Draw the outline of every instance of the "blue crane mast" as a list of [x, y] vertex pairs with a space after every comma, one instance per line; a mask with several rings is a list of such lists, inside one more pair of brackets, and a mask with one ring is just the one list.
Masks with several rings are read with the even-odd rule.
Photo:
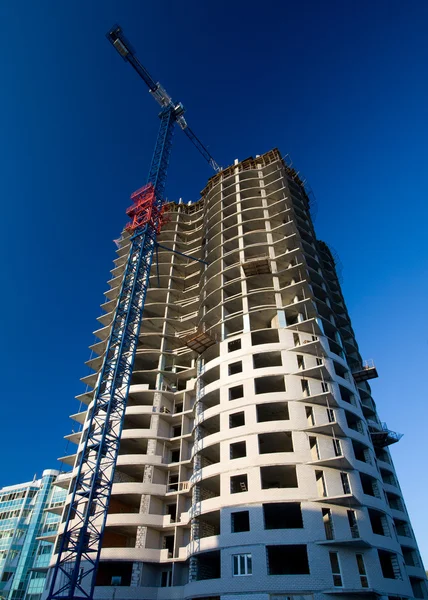
[[132, 195], [133, 205], [126, 211], [132, 220], [127, 226], [130, 236], [131, 245], [105, 351], [102, 368], [94, 392], [94, 398], [75, 464], [77, 472], [69, 490], [71, 498], [65, 522], [57, 543], [57, 559], [50, 575], [48, 600], [92, 599], [116, 465], [132, 373], [153, 258], [162, 221], [165, 185], [175, 123], [177, 123], [216, 172], [221, 169], [203, 144], [189, 128], [184, 117], [184, 106], [180, 103], [174, 103], [163, 87], [155, 82], [143, 65], [139, 62], [132, 47], [126, 39], [119, 26], [114, 26], [106, 36], [119, 53], [144, 80], [156, 101], [161, 105], [160, 126], [147, 183]]

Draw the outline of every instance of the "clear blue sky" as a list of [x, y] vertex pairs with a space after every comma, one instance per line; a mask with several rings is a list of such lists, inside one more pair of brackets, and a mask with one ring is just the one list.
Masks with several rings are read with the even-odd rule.
[[[1, 296], [2, 462], [0, 485], [17, 483], [56, 465], [56, 458], [66, 452], [62, 436], [72, 431], [68, 416], [79, 408], [73, 397], [83, 390], [79, 378], [87, 374], [85, 362], [114, 256], [113, 240], [120, 232], [131, 192], [145, 182], [158, 125], [157, 106], [135, 73], [122, 61], [103, 35], [117, 21], [137, 48], [140, 59], [176, 100], [185, 103], [189, 123], [222, 165], [279, 147], [308, 179], [318, 200], [317, 233], [337, 250], [344, 266], [344, 291], [363, 357], [375, 359], [381, 376], [372, 386], [382, 420], [405, 435], [392, 452], [421, 549], [428, 564], [428, 531], [424, 499], [428, 491], [426, 438], [427, 430], [426, 367], [428, 344], [426, 317], [427, 275], [427, 114], [428, 4], [423, 1], [248, 1], [98, 1], [17, 0], [1, 3], [2, 43], [2, 90], [0, 98], [3, 288]], [[168, 185], [168, 197], [195, 200], [211, 171], [181, 132], [176, 133]]]

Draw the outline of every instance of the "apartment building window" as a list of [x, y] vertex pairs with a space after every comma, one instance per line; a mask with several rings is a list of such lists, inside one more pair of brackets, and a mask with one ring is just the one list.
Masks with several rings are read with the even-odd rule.
[[337, 457], [342, 455], [341, 443], [339, 439], [335, 438], [334, 437], [332, 441], [333, 445], [334, 455]]
[[293, 338], [294, 346], [299, 346], [300, 344], [300, 337], [298, 333], [293, 333]]
[[240, 554], [238, 555], [233, 555], [233, 576], [243, 576], [252, 575], [252, 554]]
[[245, 532], [250, 531], [249, 511], [238, 511], [240, 512], [235, 512], [231, 514], [231, 533]]
[[238, 361], [228, 365], [228, 372], [229, 376], [237, 374], [242, 372], [242, 361]]
[[378, 550], [378, 554], [382, 572], [384, 578], [393, 579], [402, 579], [401, 571], [398, 562], [397, 555], [391, 552], [383, 550]]
[[263, 504], [263, 509], [265, 529], [267, 530], [276, 529], [290, 529], [303, 528], [303, 521], [300, 503], [292, 502], [286, 502], [282, 503], [275, 503]]
[[270, 575], [291, 575], [310, 574], [306, 545], [276, 545], [266, 546], [268, 573]]
[[321, 382], [321, 388], [323, 393], [325, 393], [329, 391], [328, 384], [326, 382], [322, 381]]
[[168, 587], [172, 586], [172, 571], [162, 571], [161, 574], [161, 587]]
[[360, 537], [357, 520], [355, 511], [353, 510], [348, 510], [347, 512], [348, 520], [350, 528], [352, 538], [356, 539]]
[[326, 536], [327, 541], [328, 540], [333, 540], [334, 538], [334, 529], [331, 511], [329, 508], [323, 508], [322, 511], [322, 517]]
[[376, 479], [370, 476], [360, 472], [360, 478], [363, 491], [364, 494], [379, 498], [382, 498], [380, 493], [378, 484]]
[[255, 394], [260, 394], [280, 392], [284, 392], [286, 391], [284, 375], [278, 376], [268, 376], [255, 378], [254, 383], [255, 390]]
[[305, 363], [304, 356], [302, 355], [297, 355], [297, 365], [299, 370], [303, 370], [305, 367]]
[[315, 425], [315, 421], [312, 407], [305, 407], [306, 416], [307, 420], [309, 426], [313, 426]]
[[341, 573], [339, 559], [337, 552], [329, 552], [330, 560], [330, 564], [333, 577], [333, 582], [335, 587], [341, 587], [343, 586]]
[[351, 494], [351, 490], [348, 473], [342, 472], [340, 474], [342, 486], [344, 494]]
[[232, 494], [246, 492], [248, 491], [248, 479], [246, 473], [241, 475], [233, 476], [230, 479], [230, 491]]
[[234, 428], [242, 426], [246, 425], [245, 424], [245, 413], [243, 410], [242, 412], [238, 412], [230, 415], [229, 418], [229, 428]]
[[229, 388], [229, 399], [230, 401], [238, 399], [243, 397], [244, 396], [243, 389], [243, 385], [240, 385]]
[[303, 395], [307, 397], [308, 396], [310, 395], [310, 391], [309, 384], [308, 380], [304, 379], [302, 379], [301, 382], [301, 386]]
[[236, 351], [241, 349], [241, 339], [238, 339], [228, 342], [228, 352], [231, 352]]
[[356, 554], [356, 558], [360, 579], [361, 586], [364, 588], [368, 588], [368, 580], [365, 567], [364, 559], [362, 554]]
[[246, 457], [246, 442], [244, 441], [240, 441], [242, 442], [237, 442], [230, 445], [230, 460]]
[[269, 367], [282, 366], [282, 358], [280, 352], [265, 352], [267, 353], [253, 354], [253, 363], [254, 369], [264, 368]]
[[312, 460], [316, 461], [320, 460], [320, 456], [318, 442], [316, 437], [315, 436], [311, 436], [309, 437], [309, 441], [310, 447]]
[[318, 496], [322, 497], [326, 497], [327, 493], [324, 475], [323, 471], [315, 471]]
[[379, 535], [386, 536], [390, 536], [390, 532], [388, 522], [385, 514], [379, 511], [372, 509], [368, 509], [369, 517], [373, 533]]
[[335, 422], [335, 414], [333, 409], [329, 408], [325, 410], [327, 410], [327, 414], [328, 422], [330, 423]]
[[174, 426], [172, 429], [172, 437], [177, 437], [181, 436], [182, 432], [182, 430], [181, 425], [177, 425], [179, 426]]
[[274, 402], [272, 403], [265, 403], [256, 405], [257, 417], [257, 422], [264, 422], [282, 420], [289, 420], [288, 402]]

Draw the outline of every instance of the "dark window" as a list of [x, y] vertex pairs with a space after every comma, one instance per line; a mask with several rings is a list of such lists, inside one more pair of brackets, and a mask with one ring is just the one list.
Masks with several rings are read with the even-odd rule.
[[229, 400], [235, 400], [243, 397], [243, 385], [239, 385], [234, 387], [229, 388]]
[[241, 349], [241, 339], [238, 339], [228, 342], [228, 352], [232, 352]]
[[175, 463], [180, 461], [180, 451], [179, 449], [177, 450], [172, 450], [171, 453], [171, 462]]
[[289, 420], [288, 403], [284, 402], [273, 402], [269, 403], [265, 403], [256, 405], [257, 415], [257, 422], [264, 422], [280, 420]]
[[282, 360], [280, 352], [266, 352], [268, 353], [254, 354], [253, 357], [253, 361], [254, 369], [278, 366], [282, 366]]
[[246, 457], [246, 442], [244, 441], [240, 441], [242, 442], [237, 442], [230, 445], [230, 459], [235, 459], [239, 458]]
[[174, 426], [173, 429], [173, 433], [172, 437], [176, 437], [181, 436], [181, 425], [177, 426]]
[[278, 329], [271, 329], [269, 330], [255, 331], [251, 335], [252, 346], [270, 343], [279, 343]]
[[172, 582], [172, 571], [162, 571], [161, 576], [161, 587], [167, 587], [171, 586]]
[[231, 514], [231, 533], [250, 531], [249, 511], [240, 511]]
[[230, 375], [234, 375], [242, 372], [242, 361], [237, 361], [237, 362], [229, 364], [228, 369], [228, 374]]
[[298, 487], [296, 468], [294, 465], [279, 465], [277, 466], [268, 466], [260, 468], [262, 489], [287, 488], [293, 488]]
[[[221, 577], [221, 568], [220, 551], [215, 551], [211, 552], [206, 552], [198, 554], [196, 562], [196, 578], [198, 581], [212, 579]], [[206, 597], [204, 600], [208, 600]]]
[[286, 392], [284, 376], [279, 376], [269, 376], [256, 378], [254, 381], [255, 389], [255, 394], [260, 394], [280, 392]]
[[410, 581], [414, 598], [418, 599], [422, 598], [426, 598], [426, 584], [424, 580], [419, 578], [413, 577], [409, 577]]
[[230, 479], [230, 490], [232, 494], [235, 493], [239, 493], [248, 491], [248, 481], [246, 473], [241, 475], [233, 476]]
[[369, 508], [368, 512], [371, 525], [373, 533], [379, 535], [383, 536], [388, 535], [388, 531], [385, 531], [384, 523], [387, 528], [386, 517], [380, 512]]
[[306, 545], [275, 545], [266, 547], [267, 555], [268, 575], [285, 575], [308, 574], [310, 573]]
[[286, 529], [303, 528], [303, 523], [300, 503], [288, 502], [286, 503], [274, 503], [264, 504], [263, 508], [265, 529]]
[[274, 433], [266, 433], [258, 435], [259, 449], [260, 454], [276, 453], [281, 452], [293, 452], [293, 445], [292, 436], [291, 432], [276, 432]]
[[229, 428], [234, 428], [239, 427], [245, 425], [245, 413], [243, 412], [238, 412], [229, 416]]
[[378, 550], [379, 559], [383, 576], [384, 578], [395, 579], [401, 579], [401, 576], [396, 555], [387, 551]]

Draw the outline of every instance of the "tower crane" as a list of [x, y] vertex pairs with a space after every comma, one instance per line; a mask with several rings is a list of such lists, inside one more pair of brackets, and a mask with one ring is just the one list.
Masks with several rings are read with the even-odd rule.
[[162, 86], [153, 79], [145, 67], [140, 63], [120, 27], [115, 25], [106, 36], [125, 61], [130, 64], [147, 85], [151, 94], [161, 107], [160, 126], [150, 168], [147, 184], [132, 194], [133, 205], [126, 211], [132, 220], [127, 226], [131, 244], [121, 286], [106, 343], [103, 363], [94, 392], [93, 400], [78, 450], [69, 492], [71, 499], [57, 543], [57, 558], [50, 574], [47, 600], [83, 600], [92, 599], [116, 465], [132, 373], [154, 253], [157, 246], [157, 236], [162, 225], [165, 186], [174, 128], [176, 122], [216, 172], [221, 169], [206, 148], [189, 127], [184, 117], [184, 106], [180, 103], [175, 103]]

